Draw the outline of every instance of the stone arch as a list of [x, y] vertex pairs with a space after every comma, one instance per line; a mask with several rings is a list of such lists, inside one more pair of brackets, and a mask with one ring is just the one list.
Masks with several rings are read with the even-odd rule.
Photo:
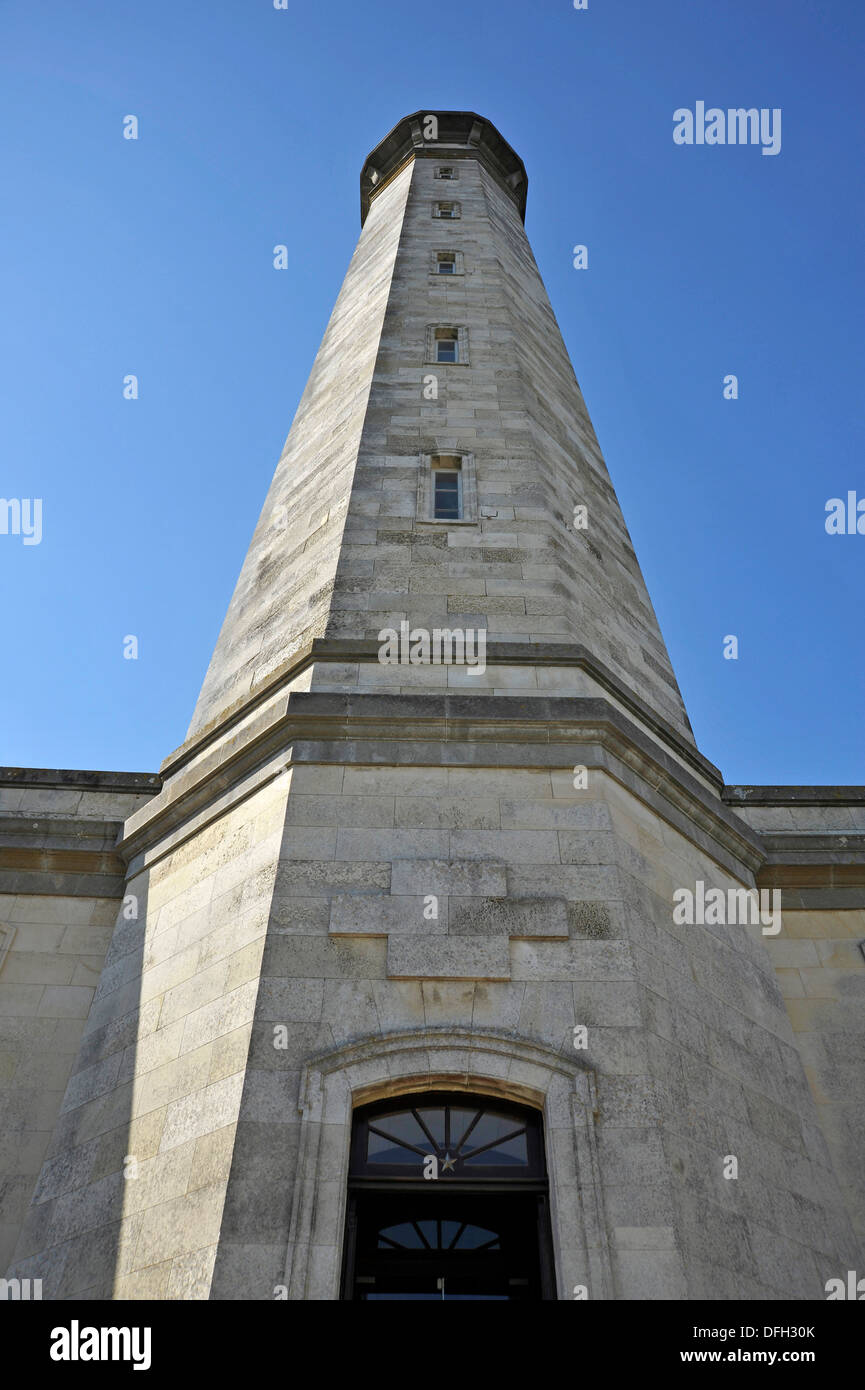
[[558, 1297], [572, 1299], [575, 1285], [584, 1285], [594, 1299], [613, 1296], [595, 1133], [596, 1093], [594, 1073], [575, 1058], [566, 1057], [542, 1043], [499, 1032], [445, 1028], [393, 1033], [348, 1044], [310, 1060], [302, 1071], [298, 1103], [302, 1117], [297, 1168], [284, 1279], [288, 1300], [333, 1300], [338, 1299], [353, 1110], [377, 1099], [428, 1089], [464, 1090], [504, 1098], [542, 1110], [550, 1191], [550, 1206]]

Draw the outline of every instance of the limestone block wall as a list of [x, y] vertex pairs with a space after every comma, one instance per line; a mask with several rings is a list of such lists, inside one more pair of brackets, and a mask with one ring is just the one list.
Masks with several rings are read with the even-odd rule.
[[0, 970], [0, 1270], [6, 1272], [54, 1129], [63, 1095], [76, 1057], [119, 905], [117, 898], [0, 894], [0, 930], [11, 937], [8, 953]]
[[851, 1221], [865, 1252], [865, 1007], [865, 909], [841, 911], [787, 911], [783, 937], [769, 942], [769, 953], [776, 969], [797, 1045], [813, 1095], [822, 1130], [840, 1180]]
[[[573, 1059], [574, 1026], [587, 1025], [590, 1039], [581, 1060], [596, 1078], [599, 1199], [613, 1292], [592, 1295], [631, 1298], [819, 1298], [826, 1278], [853, 1256], [850, 1226], [763, 936], [745, 927], [674, 926], [673, 890], [701, 878], [714, 887], [741, 883], [640, 798], [600, 771], [591, 773], [591, 791], [576, 793], [570, 769], [384, 765], [298, 765], [293, 770], [212, 1294], [212, 1298], [269, 1298], [286, 1277], [286, 1255], [300, 1199], [292, 1186], [302, 1130], [300, 1086], [311, 1059], [352, 1043], [383, 1049], [394, 1034], [434, 1028], [444, 1036], [493, 1030]], [[345, 1198], [340, 1153], [325, 1145], [317, 1159], [329, 1229], [340, 1232]], [[341, 1238], [313, 1252], [305, 1297], [337, 1297]], [[559, 1230], [561, 1295], [586, 1258], [584, 1234], [572, 1223]], [[573, 1132], [548, 1153], [554, 1194], [576, 1159]], [[724, 1179], [726, 1156], [737, 1156], [739, 1177]], [[422, 915], [428, 894], [439, 899], [436, 919]], [[514, 1083], [526, 1079], [517, 1057], [512, 1058]], [[337, 1125], [327, 1144], [348, 1142]], [[510, 1063], [505, 1056], [499, 1077], [506, 1088]]]
[[[405, 619], [418, 628], [485, 628], [490, 640], [517, 642], [581, 642], [693, 742], [686, 714], [656, 620], [601, 453], [517, 209], [479, 158], [462, 157], [454, 163], [460, 177], [445, 189], [460, 205], [456, 221], [435, 219], [431, 211], [444, 186], [434, 175], [441, 154], [415, 158], [348, 513], [326, 635], [370, 638]], [[433, 525], [418, 516], [418, 476], [423, 457], [437, 451], [473, 454], [480, 512], [475, 524]], [[427, 330], [437, 322], [467, 329], [468, 360], [451, 366], [426, 362]], [[394, 670], [366, 665], [343, 672], [339, 688], [394, 688]], [[441, 666], [400, 671], [399, 689], [437, 688], [447, 679]], [[463, 254], [463, 274], [444, 277], [430, 273], [434, 252], [449, 249]], [[580, 502], [589, 508], [589, 530], [574, 530], [574, 507]], [[521, 672], [521, 693], [532, 694], [533, 672]], [[436, 378], [436, 399], [423, 394], [431, 373]]]
[[[192, 736], [260, 688], [316, 637], [369, 639], [405, 620], [422, 628], [485, 628], [491, 641], [582, 643], [693, 745], [692, 734], [659, 629], [600, 450], [517, 209], [475, 149], [468, 147], [447, 153], [460, 177], [446, 184], [434, 176], [442, 152], [423, 148], [376, 194], [271, 486], [216, 647], [189, 732]], [[418, 515], [420, 460], [439, 451], [473, 455], [479, 515], [466, 525], [433, 524]], [[366, 663], [326, 672], [325, 689], [392, 687], [394, 674]], [[467, 357], [452, 366], [427, 361], [430, 332], [436, 324], [460, 328]], [[436, 666], [401, 674], [400, 691], [438, 686], [444, 673]], [[430, 273], [436, 250], [460, 251], [463, 273], [446, 277]], [[432, 207], [445, 195], [459, 204], [459, 219], [436, 219]], [[588, 530], [574, 529], [574, 507], [588, 507]]]
[[784, 932], [767, 942], [826, 1141], [860, 1245], [859, 1268], [865, 1261], [865, 1081], [865, 890], [858, 862], [865, 839], [865, 788], [767, 788], [730, 788], [730, 799], [743, 817], [760, 832], [777, 866], [766, 871], [773, 881], [783, 881]]
[[[665, 1159], [673, 1176], [678, 1235], [689, 1276], [690, 1298], [822, 1298], [825, 1281], [856, 1260], [856, 1243], [837, 1170], [824, 1138], [796, 1035], [790, 1025], [773, 962], [788, 949], [791, 929], [785, 916], [779, 937], [764, 936], [758, 925], [675, 926], [671, 906], [673, 890], [697, 883], [728, 889], [748, 880], [729, 877], [681, 834], [617, 792], [609, 799], [617, 831], [641, 856], [631, 887], [635, 909], [630, 918], [634, 949], [645, 983], [649, 1042], [659, 1089]], [[738, 1158], [738, 1180], [724, 1179], [721, 1162], [727, 1154]]]
[[124, 818], [153, 796], [159, 779], [119, 774], [51, 772], [46, 770], [2, 769], [0, 773], [0, 1277], [9, 1265], [55, 1125], [99, 979], [122, 893], [123, 867], [111, 852]]
[[[481, 172], [502, 271], [502, 297], [509, 314], [508, 333], [514, 345], [518, 387], [524, 398], [537, 477], [544, 482], [548, 518], [554, 523], [522, 577], [535, 582], [553, 571], [566, 602], [556, 610], [559, 626], [534, 620], [533, 633], [569, 631], [586, 644], [631, 689], [638, 690], [687, 738], [693, 742], [688, 718], [658, 623], [609, 474], [529, 242], [511, 204], [485, 170]], [[578, 502], [588, 507], [588, 529], [573, 529], [573, 511]]]
[[[675, 888], [748, 884], [750, 877], [666, 798], [665, 780], [591, 766], [585, 791], [544, 739], [495, 748], [499, 766], [488, 766], [482, 737], [453, 746], [398, 737], [382, 745], [371, 731], [358, 741], [298, 739], [232, 775], [210, 778], [206, 750], [179, 770], [124, 826], [133, 915], [119, 912], [98, 982], [81, 1041], [9, 1273], [43, 1279], [46, 1297], [270, 1299], [284, 1283], [293, 1299], [338, 1297], [348, 1128], [345, 1094], [311, 1150], [309, 1070], [341, 1047], [361, 1050], [336, 1069], [372, 1088], [398, 1085], [394, 1048], [416, 1039], [407, 1086], [426, 1075], [526, 1099], [553, 1058], [564, 1091], [545, 1113], [560, 1295], [586, 1280], [593, 1298], [821, 1298], [825, 1280], [858, 1265], [848, 1208], [858, 1200], [853, 1112], [849, 1108], [855, 1050], [793, 1031], [770, 954], [813, 947], [830, 972], [833, 1011], [851, 998], [807, 913], [795, 914], [810, 934], [764, 938], [757, 927], [674, 925]], [[836, 1056], [844, 1060], [845, 1105], [831, 1073]], [[577, 1025], [588, 1028], [587, 1047], [573, 1048]], [[732, 1155], [740, 1167], [732, 1182], [722, 1168]], [[45, 969], [64, 956], [52, 940]], [[805, 960], [793, 965], [805, 989]]]
[[188, 733], [196, 733], [265, 680], [273, 670], [316, 636], [324, 635], [363, 423], [410, 177], [407, 171], [380, 194], [366, 222], [309, 377], [254, 534], [203, 685]]
[[[117, 915], [100, 979], [13, 1265], [19, 1277], [42, 1277], [45, 1298], [194, 1298], [207, 1297], [230, 1160], [284, 814], [285, 789], [277, 767], [261, 771], [256, 785], [237, 788], [237, 805], [207, 808], [198, 818], [147, 837], [131, 861], [126, 893], [136, 898], [136, 916]], [[170, 787], [126, 825], [127, 836], [170, 802]]]

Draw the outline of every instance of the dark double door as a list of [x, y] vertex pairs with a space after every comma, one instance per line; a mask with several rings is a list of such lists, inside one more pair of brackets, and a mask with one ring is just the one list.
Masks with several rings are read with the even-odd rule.
[[478, 1301], [538, 1300], [551, 1296], [541, 1255], [546, 1253], [546, 1200], [537, 1194], [516, 1192], [470, 1193], [421, 1191], [409, 1193], [353, 1192], [350, 1197], [349, 1227], [354, 1249], [344, 1296], [357, 1301]]

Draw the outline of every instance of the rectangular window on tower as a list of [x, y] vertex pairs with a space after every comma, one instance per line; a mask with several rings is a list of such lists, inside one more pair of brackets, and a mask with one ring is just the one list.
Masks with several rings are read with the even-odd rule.
[[438, 329], [436, 333], [436, 355], [435, 360], [440, 363], [455, 363], [459, 360], [458, 349], [458, 339], [456, 333], [448, 329]]
[[474, 455], [466, 452], [455, 453], [443, 452], [421, 456], [418, 475], [417, 518], [421, 524], [460, 526], [478, 524], [477, 486]]
[[439, 455], [432, 458], [433, 497], [433, 515], [436, 520], [461, 520], [463, 516], [462, 493], [461, 459], [451, 455]]
[[463, 326], [435, 324], [427, 326], [425, 360], [431, 363], [469, 365], [469, 349], [468, 328]]
[[431, 253], [430, 272], [435, 275], [463, 276], [465, 272], [463, 252], [451, 250], [433, 250]]
[[452, 220], [460, 218], [461, 213], [460, 204], [453, 202], [435, 202], [433, 205], [433, 217], [443, 219]]

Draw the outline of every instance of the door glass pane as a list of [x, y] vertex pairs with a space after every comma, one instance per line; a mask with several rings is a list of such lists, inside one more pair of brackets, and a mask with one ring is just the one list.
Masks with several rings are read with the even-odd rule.
[[441, 1224], [442, 1226], [442, 1248], [447, 1249], [453, 1248], [455, 1242], [463, 1227], [463, 1223], [453, 1220], [443, 1220]]
[[543, 1296], [537, 1194], [449, 1192], [437, 1183], [434, 1190], [377, 1189], [355, 1194], [356, 1244], [349, 1297], [361, 1300], [445, 1300], [475, 1301], [536, 1300]]
[[500, 1245], [497, 1236], [497, 1232], [474, 1225], [467, 1225], [463, 1231], [455, 1248], [460, 1249], [475, 1249], [480, 1246], [488, 1246], [492, 1249], [499, 1249]]
[[410, 1222], [406, 1222], [382, 1229], [379, 1234], [379, 1247], [392, 1246], [407, 1249], [423, 1249], [423, 1242], [415, 1225]]
[[416, 1224], [427, 1247], [433, 1250], [437, 1250], [439, 1245], [438, 1236], [438, 1225], [436, 1221], [432, 1220], [420, 1220]]

